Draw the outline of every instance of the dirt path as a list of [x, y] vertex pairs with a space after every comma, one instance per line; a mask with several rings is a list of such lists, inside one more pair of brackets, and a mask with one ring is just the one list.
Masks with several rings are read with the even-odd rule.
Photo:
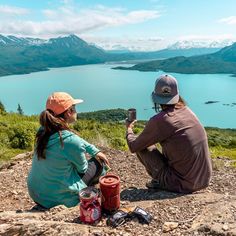
[[162, 191], [150, 191], [145, 188], [145, 184], [149, 179], [144, 169], [133, 154], [109, 149], [102, 150], [107, 154], [114, 172], [120, 176], [121, 180], [121, 207], [140, 206], [152, 214], [153, 218], [152, 222], [148, 225], [139, 223], [138, 220], [132, 220], [114, 229], [106, 226], [106, 217], [104, 216], [96, 226], [82, 225], [79, 219], [79, 207], [74, 207], [69, 209], [63, 206], [58, 206], [46, 211], [41, 211], [33, 208], [35, 205], [29, 197], [27, 192], [26, 181], [27, 174], [31, 165], [31, 161], [30, 157], [24, 154], [17, 157], [14, 161], [3, 166], [0, 171], [0, 235], [65, 235], [159, 235], [236, 235], [236, 170], [230, 167], [230, 160], [224, 160], [220, 158], [214, 160], [214, 167], [213, 178], [210, 186], [206, 189], [193, 194], [184, 195]]

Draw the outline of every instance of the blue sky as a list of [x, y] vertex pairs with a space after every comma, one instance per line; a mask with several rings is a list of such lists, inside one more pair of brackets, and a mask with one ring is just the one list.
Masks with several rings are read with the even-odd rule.
[[0, 0], [0, 34], [7, 35], [28, 36], [32, 37], [47, 38], [62, 36], [70, 34], [74, 34], [91, 43], [95, 43], [100, 46], [106, 49], [112, 49], [120, 47], [129, 48], [135, 50], [158, 50], [181, 40], [202, 41], [206, 42], [228, 40], [236, 41], [236, 0], [121, 0], [117, 1], [107, 0], [96, 1], [98, 0], [43, 0], [39, 1], [29, 0]]

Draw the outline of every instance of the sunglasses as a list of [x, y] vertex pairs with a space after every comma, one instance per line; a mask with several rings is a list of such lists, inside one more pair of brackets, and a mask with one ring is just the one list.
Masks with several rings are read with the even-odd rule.
[[75, 105], [74, 105], [70, 108], [68, 109], [73, 113], [77, 113]]

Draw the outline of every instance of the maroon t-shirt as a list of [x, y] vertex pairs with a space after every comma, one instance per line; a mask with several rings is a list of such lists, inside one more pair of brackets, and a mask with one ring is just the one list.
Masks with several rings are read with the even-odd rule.
[[185, 106], [179, 109], [171, 108], [161, 112], [150, 119], [146, 125], [142, 133], [137, 137], [130, 131], [127, 135], [127, 142], [131, 152], [138, 152], [156, 143], [160, 143], [163, 155], [167, 158], [168, 165], [161, 178], [164, 186], [175, 191], [182, 192], [189, 192], [198, 190], [208, 186], [212, 173], [212, 169], [206, 133], [203, 127], [196, 116], [188, 107]]

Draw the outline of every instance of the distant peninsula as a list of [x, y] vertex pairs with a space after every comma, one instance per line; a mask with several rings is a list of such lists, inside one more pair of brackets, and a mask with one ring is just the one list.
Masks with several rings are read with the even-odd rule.
[[137, 64], [133, 66], [129, 67], [123, 67], [121, 66], [113, 68], [114, 69], [128, 70], [149, 71], [161, 71], [178, 73], [189, 74], [218, 74], [222, 73], [227, 74], [233, 74], [234, 78], [236, 75], [236, 42], [233, 45], [225, 47], [219, 51], [211, 54], [196, 56], [187, 57], [183, 56], [171, 58], [163, 60], [155, 60], [147, 62]]

